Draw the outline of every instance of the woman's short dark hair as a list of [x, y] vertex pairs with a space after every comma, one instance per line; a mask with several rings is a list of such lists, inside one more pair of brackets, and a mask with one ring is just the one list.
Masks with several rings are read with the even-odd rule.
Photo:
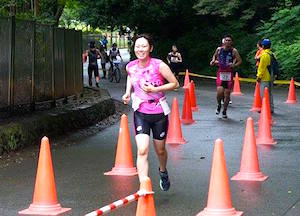
[[136, 40], [140, 38], [145, 38], [148, 42], [151, 48], [152, 47], [154, 46], [154, 41], [152, 35], [144, 33], [145, 34], [140, 34], [135, 36], [133, 39], [133, 46], [135, 46]]
[[230, 38], [233, 42], [233, 36], [231, 34], [227, 34], [223, 37], [226, 38]]
[[261, 44], [262, 40], [259, 40], [257, 43], [259, 47], [262, 47], [262, 42]]

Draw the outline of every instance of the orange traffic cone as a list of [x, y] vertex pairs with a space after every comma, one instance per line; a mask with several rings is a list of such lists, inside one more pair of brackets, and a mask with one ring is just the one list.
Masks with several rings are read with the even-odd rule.
[[260, 88], [260, 84], [261, 83], [257, 82], [256, 83], [254, 94], [253, 96], [255, 97], [257, 89], [258, 89], [259, 86]]
[[271, 130], [270, 120], [268, 117], [267, 105], [267, 101], [265, 97], [263, 99], [261, 112], [259, 121], [258, 132], [256, 140], [256, 143], [259, 144], [272, 145], [276, 144], [276, 143], [272, 137]]
[[192, 80], [189, 87], [189, 92], [191, 99], [190, 97], [192, 111], [198, 111], [198, 108], [196, 100], [195, 91], [195, 85], [193, 80]]
[[236, 73], [235, 76], [234, 86], [233, 90], [232, 95], [244, 95], [241, 93], [239, 80], [238, 73]]
[[190, 82], [189, 73], [188, 69], [186, 69], [185, 77], [184, 82], [184, 86], [183, 87], [184, 89], [188, 88], [188, 86]]
[[266, 107], [267, 111], [267, 115], [269, 119], [271, 125], [275, 124], [274, 123], [274, 121], [272, 117], [270, 103], [270, 98], [268, 88], [269, 87], [265, 87], [264, 90], [264, 96], [266, 99], [266, 105], [267, 105]]
[[297, 102], [296, 97], [295, 86], [293, 77], [292, 76], [290, 83], [288, 97], [285, 103], [292, 104], [298, 103]]
[[243, 215], [243, 212], [237, 211], [235, 209], [232, 205], [228, 176], [226, 168], [226, 164], [224, 152], [223, 142], [221, 139], [217, 139], [215, 142], [213, 157], [208, 195], [207, 206], [204, 210], [197, 214], [197, 216], [209, 216], [213, 215], [224, 216], [236, 216]]
[[242, 155], [241, 161], [240, 170], [236, 175], [231, 178], [231, 180], [237, 180], [256, 181], [262, 181], [266, 180], [269, 176], [264, 176], [260, 171], [259, 163], [258, 159], [256, 143], [253, 119], [250, 116], [247, 120], [245, 133], [244, 140]]
[[53, 168], [50, 148], [49, 139], [46, 137], [42, 137], [41, 143], [38, 164], [35, 186], [34, 190], [33, 201], [29, 208], [18, 212], [20, 216], [21, 215], [61, 215], [71, 210], [71, 208], [62, 208], [60, 204], [58, 203], [57, 199], [55, 181]]
[[[138, 199], [138, 200], [136, 212], [136, 216], [154, 216], [156, 215], [154, 199], [154, 195], [153, 194], [149, 194], [147, 195]], [[152, 186], [151, 181], [149, 177], [148, 177], [141, 181], [140, 186], [140, 190], [143, 190], [147, 192], [152, 192]]]
[[133, 166], [133, 159], [132, 152], [128, 122], [127, 116], [124, 113], [121, 118], [120, 128], [116, 154], [115, 161], [115, 165], [112, 169], [111, 171], [104, 173], [104, 175], [113, 175], [128, 176], [132, 176], [137, 175], [137, 171], [136, 167]]
[[189, 89], [185, 89], [184, 101], [182, 113], [182, 118], [181, 120], [182, 124], [192, 124], [196, 122], [193, 119], [191, 105], [189, 93]]
[[185, 144], [186, 142], [182, 135], [181, 123], [180, 122], [179, 112], [178, 101], [176, 97], [173, 100], [173, 102], [170, 120], [167, 137], [166, 142], [168, 144]]
[[251, 110], [249, 111], [255, 111], [257, 112], [261, 110], [262, 102], [260, 92], [260, 85], [257, 81], [256, 85], [254, 97], [253, 105]]

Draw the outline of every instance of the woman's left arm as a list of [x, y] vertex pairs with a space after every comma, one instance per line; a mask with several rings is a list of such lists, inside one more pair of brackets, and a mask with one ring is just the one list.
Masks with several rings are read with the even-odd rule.
[[178, 62], [181, 63], [182, 63], [182, 57], [180, 53], [178, 53]]
[[233, 52], [234, 56], [236, 60], [236, 62], [231, 66], [235, 67], [238, 66], [242, 64], [242, 59], [240, 55], [236, 49], [234, 49]]

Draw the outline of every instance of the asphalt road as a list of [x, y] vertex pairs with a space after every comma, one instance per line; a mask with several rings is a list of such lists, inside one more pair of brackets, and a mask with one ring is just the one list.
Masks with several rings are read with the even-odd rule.
[[[206, 206], [213, 148], [215, 139], [220, 138], [224, 139], [224, 146], [229, 178], [239, 171], [241, 153], [245, 127], [247, 117], [252, 116], [256, 123], [259, 116], [250, 112], [253, 100], [254, 85], [241, 83], [241, 88], [244, 95], [232, 97], [233, 104], [228, 109], [228, 120], [215, 115], [215, 85], [213, 81], [197, 80], [196, 85], [196, 92], [199, 111], [193, 113], [196, 124], [182, 127], [184, 136], [188, 140], [188, 144], [177, 146], [167, 146], [169, 154], [168, 168], [172, 186], [168, 192], [164, 192], [159, 189], [158, 162], [152, 146], [149, 154], [150, 174], [153, 186], [157, 215], [161, 216], [180, 215], [195, 215]], [[243, 211], [248, 216], [296, 216], [300, 215], [300, 174], [299, 170], [300, 158], [300, 139], [299, 134], [300, 128], [299, 105], [288, 105], [284, 103], [287, 95], [287, 88], [275, 87], [275, 112], [273, 116], [275, 123], [272, 129], [273, 138], [279, 143], [273, 147], [258, 146], [261, 171], [270, 177], [264, 182], [230, 181], [232, 202], [235, 209]], [[78, 140], [68, 147], [53, 150], [52, 154], [55, 173], [58, 198], [63, 207], [72, 207], [71, 215], [82, 215], [126, 196], [137, 191], [139, 186], [137, 175], [133, 177], [103, 176], [103, 173], [111, 169], [114, 162], [115, 150], [118, 137], [119, 122], [93, 136]], [[0, 215], [10, 216], [15, 215], [18, 211], [28, 207], [32, 200], [37, 160], [28, 157], [21, 164], [17, 163], [0, 169]], [[120, 83], [111, 83], [106, 80], [101, 80], [101, 87], [107, 88], [115, 99], [120, 99], [125, 87], [125, 79]], [[135, 215], [136, 204], [134, 203], [120, 209], [115, 210], [111, 215]], [[169, 104], [174, 96], [178, 97], [181, 109], [183, 100], [184, 92], [181, 88], [180, 91], [167, 93]], [[132, 111], [128, 118], [131, 131], [132, 147], [135, 160], [136, 154], [136, 149], [132, 129]], [[255, 127], [257, 132], [257, 123]]]

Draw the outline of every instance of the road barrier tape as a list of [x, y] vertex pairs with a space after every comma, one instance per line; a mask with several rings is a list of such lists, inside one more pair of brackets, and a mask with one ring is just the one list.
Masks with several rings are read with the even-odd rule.
[[[203, 75], [193, 73], [189, 73], [190, 76], [195, 77], [201, 78], [212, 79], [216, 80], [217, 78], [213, 76]], [[290, 83], [290, 81], [288, 80], [276, 80], [275, 79], [274, 84], [285, 85], [289, 85]], [[256, 83], [256, 79], [252, 78], [243, 78], [239, 77], [239, 81], [245, 82]], [[296, 82], [295, 80], [295, 86], [300, 86], [300, 82]], [[186, 72], [180, 72], [179, 75], [183, 75], [184, 77], [185, 73]]]
[[94, 211], [84, 215], [87, 216], [96, 216], [103, 215], [112, 211], [115, 209], [116, 209], [134, 201], [136, 201], [141, 197], [152, 194], [154, 194], [154, 192], [145, 191], [141, 190], [139, 190], [139, 191], [135, 193], [124, 198], [114, 202], [99, 209]]

